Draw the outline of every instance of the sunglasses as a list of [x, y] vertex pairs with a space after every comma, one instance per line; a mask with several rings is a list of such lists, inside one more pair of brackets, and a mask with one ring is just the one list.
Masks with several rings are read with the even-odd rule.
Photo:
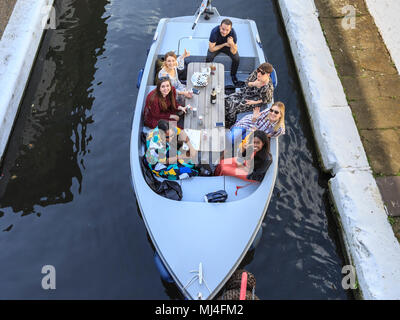
[[258, 67], [257, 72], [258, 72], [262, 74], [263, 75], [267, 74], [266, 73], [265, 71], [259, 68]]
[[277, 115], [281, 112], [277, 110], [270, 109], [269, 112], [274, 113]]

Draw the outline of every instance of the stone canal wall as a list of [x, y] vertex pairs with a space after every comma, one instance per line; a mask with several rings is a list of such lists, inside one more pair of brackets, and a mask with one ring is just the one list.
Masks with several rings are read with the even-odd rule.
[[47, 21], [52, 11], [53, 0], [17, 0], [0, 41], [0, 147], [0, 159], [2, 159], [23, 94], [38, 50], [43, 33], [47, 25]]
[[[351, 110], [349, 106], [330, 51], [326, 42], [318, 17], [318, 11], [313, 0], [294, 1], [290, 0], [279, 0], [280, 7], [309, 114], [315, 138], [320, 154], [323, 168], [334, 176], [329, 182], [329, 187], [337, 212], [347, 255], [351, 263], [355, 267], [359, 291], [364, 299], [400, 299], [400, 246], [389, 223], [379, 190], [369, 165]], [[342, 2], [345, 7], [347, 1], [337, 0]]]
[[365, 0], [369, 11], [373, 17], [376, 24], [380, 32], [388, 50], [396, 67], [398, 72], [400, 73], [400, 25], [399, 21], [400, 5], [400, 1], [386, 0]]
[[0, 0], [0, 40], [2, 36], [2, 35], [10, 17], [14, 7], [16, 0]]

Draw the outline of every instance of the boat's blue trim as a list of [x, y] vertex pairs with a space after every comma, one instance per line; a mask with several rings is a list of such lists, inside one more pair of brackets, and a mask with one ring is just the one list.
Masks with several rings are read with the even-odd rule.
[[137, 83], [137, 88], [139, 88], [141, 83], [144, 71], [143, 67], [142, 70], [141, 68], [138, 74]]
[[261, 226], [252, 244], [249, 249], [249, 251], [254, 250], [256, 248], [260, 241], [261, 240], [262, 232], [263, 229], [262, 226]]
[[277, 74], [274, 68], [273, 71], [271, 74], [271, 77], [273, 84], [275, 90], [278, 84], [278, 79]]
[[161, 259], [157, 253], [157, 251], [155, 251], [154, 254], [154, 260], [157, 268], [163, 281], [170, 283], [174, 283], [174, 281], [172, 277], [162, 262]]

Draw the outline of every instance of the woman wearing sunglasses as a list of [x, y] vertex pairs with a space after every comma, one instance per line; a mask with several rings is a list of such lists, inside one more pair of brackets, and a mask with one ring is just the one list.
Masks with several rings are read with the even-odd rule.
[[227, 96], [225, 100], [225, 118], [227, 126], [231, 126], [236, 120], [236, 115], [239, 113], [251, 111], [256, 107], [260, 107], [264, 104], [272, 103], [274, 87], [270, 75], [273, 71], [273, 66], [268, 63], [263, 63], [254, 71], [249, 76], [244, 87], [240, 88], [238, 92], [233, 93]]
[[273, 104], [270, 109], [267, 109], [261, 112], [259, 107], [255, 107], [252, 114], [247, 115], [233, 125], [227, 135], [228, 139], [232, 143], [232, 147], [237, 143], [245, 139], [247, 135], [250, 131], [256, 130], [260, 130], [265, 132], [269, 138], [273, 137], [277, 137], [285, 133], [285, 106], [283, 102], [278, 101]]
[[169, 121], [179, 121], [179, 117], [177, 113], [181, 111], [186, 114], [186, 107], [179, 105], [176, 99], [176, 89], [172, 86], [171, 81], [168, 77], [160, 78], [157, 83], [157, 87], [148, 94], [144, 110], [144, 125], [150, 128], [155, 128], [159, 120], [163, 119]]

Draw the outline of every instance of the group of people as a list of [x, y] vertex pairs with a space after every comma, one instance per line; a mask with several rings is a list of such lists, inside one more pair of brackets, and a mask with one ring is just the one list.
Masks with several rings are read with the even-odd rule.
[[[225, 96], [225, 128], [230, 128], [227, 132], [227, 139], [228, 145], [232, 145], [235, 153], [232, 158], [224, 156], [214, 173], [216, 175], [229, 175], [252, 181], [261, 181], [272, 161], [269, 149], [271, 137], [277, 137], [285, 133], [285, 104], [279, 101], [272, 104], [273, 100], [274, 85], [271, 78], [273, 67], [270, 63], [263, 63], [249, 75], [244, 84], [235, 93]], [[158, 176], [174, 180], [200, 174], [194, 165], [197, 154], [183, 128], [181, 115], [186, 114], [185, 99], [192, 99], [192, 94], [179, 79], [178, 70], [184, 70], [184, 59], [191, 55], [185, 50], [183, 55], [177, 57], [173, 51], [166, 53], [162, 67], [158, 74], [157, 87], [147, 95], [144, 111], [144, 125], [153, 129], [148, 135], [146, 157], [150, 169]], [[224, 19], [221, 24], [212, 30], [209, 39], [209, 47], [206, 62], [212, 62], [215, 57], [222, 52], [232, 59], [231, 75], [233, 84], [238, 85], [238, 80], [236, 75], [240, 61], [237, 44], [237, 36], [229, 19]], [[237, 114], [245, 112], [252, 112], [237, 121]], [[179, 142], [173, 146], [172, 140]]]

